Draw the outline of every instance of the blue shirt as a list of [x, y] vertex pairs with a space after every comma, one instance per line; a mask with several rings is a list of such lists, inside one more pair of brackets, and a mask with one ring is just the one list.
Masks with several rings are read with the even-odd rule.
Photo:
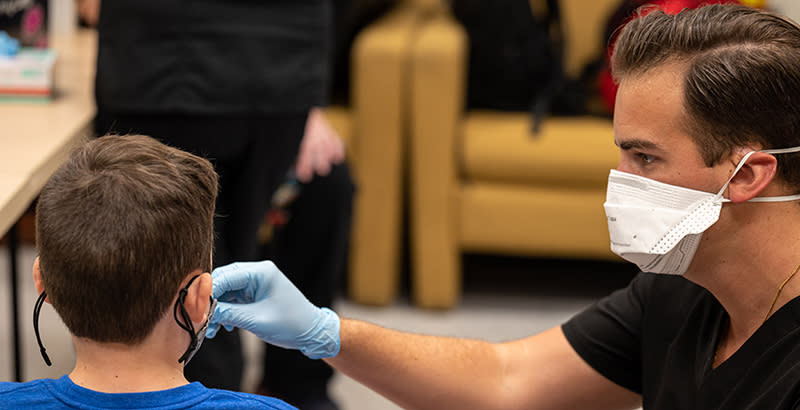
[[136, 393], [103, 393], [90, 390], [75, 384], [65, 375], [58, 379], [43, 379], [22, 383], [0, 382], [0, 409], [62, 409], [66, 408], [83, 409], [243, 409], [255, 409], [296, 410], [295, 408], [284, 402], [275, 398], [224, 390], [210, 389], [197, 382], [167, 390]]

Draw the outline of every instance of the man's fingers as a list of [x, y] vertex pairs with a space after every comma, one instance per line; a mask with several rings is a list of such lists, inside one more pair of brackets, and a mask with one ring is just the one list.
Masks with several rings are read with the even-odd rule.
[[210, 323], [206, 331], [206, 338], [210, 338], [208, 339], [214, 338], [220, 327], [218, 324], [214, 324]]
[[220, 298], [226, 293], [233, 292], [245, 289], [250, 286], [252, 281], [250, 273], [256, 270], [255, 262], [238, 262], [213, 269], [212, 276], [213, 290], [212, 294], [214, 298]]
[[331, 168], [330, 161], [326, 160], [322, 161], [318, 161], [315, 165], [315, 168], [316, 174], [321, 176], [325, 176], [329, 174]]
[[[306, 143], [301, 144], [300, 152], [298, 156], [295, 168], [295, 177], [301, 182], [309, 182], [313, 175], [313, 151], [309, 144]], [[305, 136], [304, 139], [309, 137]]]
[[212, 326], [219, 330], [219, 326], [224, 326], [226, 330], [230, 331], [235, 327], [240, 327], [239, 315], [236, 314], [236, 308], [234, 304], [223, 302], [218, 302], [214, 315], [212, 315], [209, 325], [210, 330]]
[[345, 158], [346, 154], [345, 145], [340, 141], [338, 142], [337, 142], [333, 157], [333, 161], [331, 161], [335, 164], [339, 164], [343, 162]]

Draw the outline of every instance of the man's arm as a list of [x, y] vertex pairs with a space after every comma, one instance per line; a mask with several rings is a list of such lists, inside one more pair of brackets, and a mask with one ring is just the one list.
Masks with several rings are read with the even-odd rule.
[[498, 344], [474, 340], [418, 335], [391, 330], [356, 320], [340, 319], [333, 311], [312, 305], [273, 263], [265, 261], [232, 264], [213, 270], [214, 296], [220, 300], [210, 321], [208, 337], [213, 337], [220, 326], [241, 328], [250, 331], [266, 342], [286, 348], [297, 349], [312, 358], [323, 358], [335, 368], [406, 408], [415, 409], [562, 409], [590, 408], [599, 410], [634, 408], [641, 402], [638, 395], [613, 383], [595, 371], [576, 354], [559, 327], [525, 339]]
[[339, 354], [325, 360], [333, 367], [405, 408], [414, 409], [575, 409], [579, 408], [604, 409], [618, 409], [635, 408], [641, 405], [640, 396], [610, 381], [595, 371], [578, 356], [567, 341], [560, 328], [553, 328], [540, 334], [516, 341], [498, 344], [474, 340], [418, 335], [395, 331], [356, 320], [342, 319], [340, 328], [341, 346]]

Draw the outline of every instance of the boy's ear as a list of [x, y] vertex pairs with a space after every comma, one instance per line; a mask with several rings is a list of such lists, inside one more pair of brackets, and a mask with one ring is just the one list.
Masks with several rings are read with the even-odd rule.
[[[39, 265], [39, 258], [38, 255], [35, 259], [32, 270], [33, 278], [35, 287], [37, 294], [41, 294], [44, 290], [44, 286]], [[45, 299], [46, 303], [50, 303], [48, 295]]]
[[193, 272], [187, 277], [187, 283], [192, 277], [200, 275], [191, 284], [187, 290], [187, 294], [184, 300], [184, 306], [192, 321], [196, 323], [202, 323], [206, 320], [210, 303], [210, 299], [212, 292], [212, 278], [210, 273], [197, 270]]
[[765, 189], [774, 178], [777, 171], [777, 159], [772, 155], [761, 152], [755, 152], [749, 157], [747, 161], [732, 179], [728, 188], [729, 199], [733, 202], [745, 202], [755, 197]]

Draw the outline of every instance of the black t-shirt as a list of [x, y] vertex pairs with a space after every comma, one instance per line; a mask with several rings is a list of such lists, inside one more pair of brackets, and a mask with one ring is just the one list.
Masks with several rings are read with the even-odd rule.
[[589, 365], [613, 382], [642, 395], [644, 409], [800, 409], [800, 297], [793, 299], [772, 315], [737, 352], [715, 369], [711, 366], [721, 326], [727, 321], [727, 314], [717, 300], [706, 290], [681, 277], [639, 273], [627, 288], [615, 292], [565, 323], [562, 328], [570, 344]]
[[96, 85], [95, 91], [99, 110], [116, 112], [160, 113], [165, 112], [241, 114], [304, 111], [313, 106], [324, 105], [326, 97], [331, 29], [331, 7], [327, 0], [110, 0], [102, 3], [98, 26], [99, 36]]

